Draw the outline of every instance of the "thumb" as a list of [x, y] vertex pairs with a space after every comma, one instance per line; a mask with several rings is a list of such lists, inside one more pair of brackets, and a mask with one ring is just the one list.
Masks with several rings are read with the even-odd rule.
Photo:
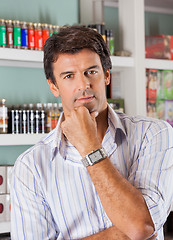
[[95, 119], [98, 115], [98, 113], [99, 112], [95, 111], [90, 114], [93, 120], [95, 120]]

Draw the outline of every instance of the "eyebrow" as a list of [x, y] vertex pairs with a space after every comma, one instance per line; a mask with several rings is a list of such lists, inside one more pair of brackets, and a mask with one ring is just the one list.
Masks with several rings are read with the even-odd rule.
[[60, 77], [61, 77], [67, 74], [71, 74], [75, 73], [71, 71], [68, 71], [60, 73]]
[[94, 68], [99, 69], [99, 66], [98, 65], [95, 65], [91, 66], [84, 71], [87, 71]]
[[[94, 68], [95, 69], [99, 69], [99, 66], [98, 65], [95, 65], [91, 66], [85, 69], [84, 72], [85, 72]], [[68, 71], [60, 73], [60, 77], [61, 77], [67, 74], [73, 74], [76, 72], [71, 71]]]

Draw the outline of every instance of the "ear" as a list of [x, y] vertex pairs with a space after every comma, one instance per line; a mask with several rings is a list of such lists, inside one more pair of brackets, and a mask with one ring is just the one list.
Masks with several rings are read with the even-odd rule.
[[49, 79], [48, 78], [48, 83], [51, 91], [55, 97], [59, 97], [60, 93], [59, 95], [59, 89], [54, 85], [56, 84], [52, 83], [53, 82]]
[[109, 85], [110, 83], [111, 75], [110, 70], [109, 68], [106, 72], [105, 77], [105, 85]]

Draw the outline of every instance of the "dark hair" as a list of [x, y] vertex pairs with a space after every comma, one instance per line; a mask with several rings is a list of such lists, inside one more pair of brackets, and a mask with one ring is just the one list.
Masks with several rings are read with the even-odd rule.
[[87, 27], [81, 26], [67, 26], [69, 27], [64, 27], [60, 28], [59, 32], [55, 34], [54, 34], [49, 38], [47, 39], [45, 44], [44, 47], [44, 68], [45, 74], [47, 79], [49, 79], [55, 84], [56, 81], [54, 76], [53, 71], [52, 63], [57, 61], [58, 57], [59, 54], [64, 53], [69, 53], [73, 54], [77, 53], [83, 49], [86, 48], [98, 54], [100, 58], [104, 73], [105, 75], [107, 70], [112, 68], [112, 66], [109, 51], [105, 42], [102, 36], [95, 30]]

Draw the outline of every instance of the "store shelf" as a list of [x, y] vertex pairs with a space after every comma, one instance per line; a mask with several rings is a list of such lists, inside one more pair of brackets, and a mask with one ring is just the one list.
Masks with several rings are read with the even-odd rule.
[[5, 233], [11, 232], [10, 231], [10, 222], [0, 222], [0, 234]]
[[20, 49], [1, 48], [0, 49], [0, 66], [20, 67], [35, 68], [43, 68], [43, 51], [26, 50]]
[[42, 138], [47, 135], [45, 134], [1, 134], [0, 137], [0, 146], [4, 146], [17, 145], [32, 145], [36, 143]]
[[[20, 49], [14, 49], [4, 48], [0, 48], [0, 66], [6, 66], [34, 68], [43, 68], [43, 51], [26, 50]], [[118, 67], [133, 67], [134, 65], [134, 59], [131, 57], [127, 57], [111, 56], [111, 59], [113, 67], [117, 68]]]
[[134, 67], [134, 59], [131, 57], [127, 57], [115, 56], [111, 56], [111, 59], [113, 68], [116, 68], [114, 69], [119, 68]]
[[156, 59], [145, 59], [145, 67], [151, 69], [160, 69], [169, 70], [173, 70], [173, 62], [172, 60]]

